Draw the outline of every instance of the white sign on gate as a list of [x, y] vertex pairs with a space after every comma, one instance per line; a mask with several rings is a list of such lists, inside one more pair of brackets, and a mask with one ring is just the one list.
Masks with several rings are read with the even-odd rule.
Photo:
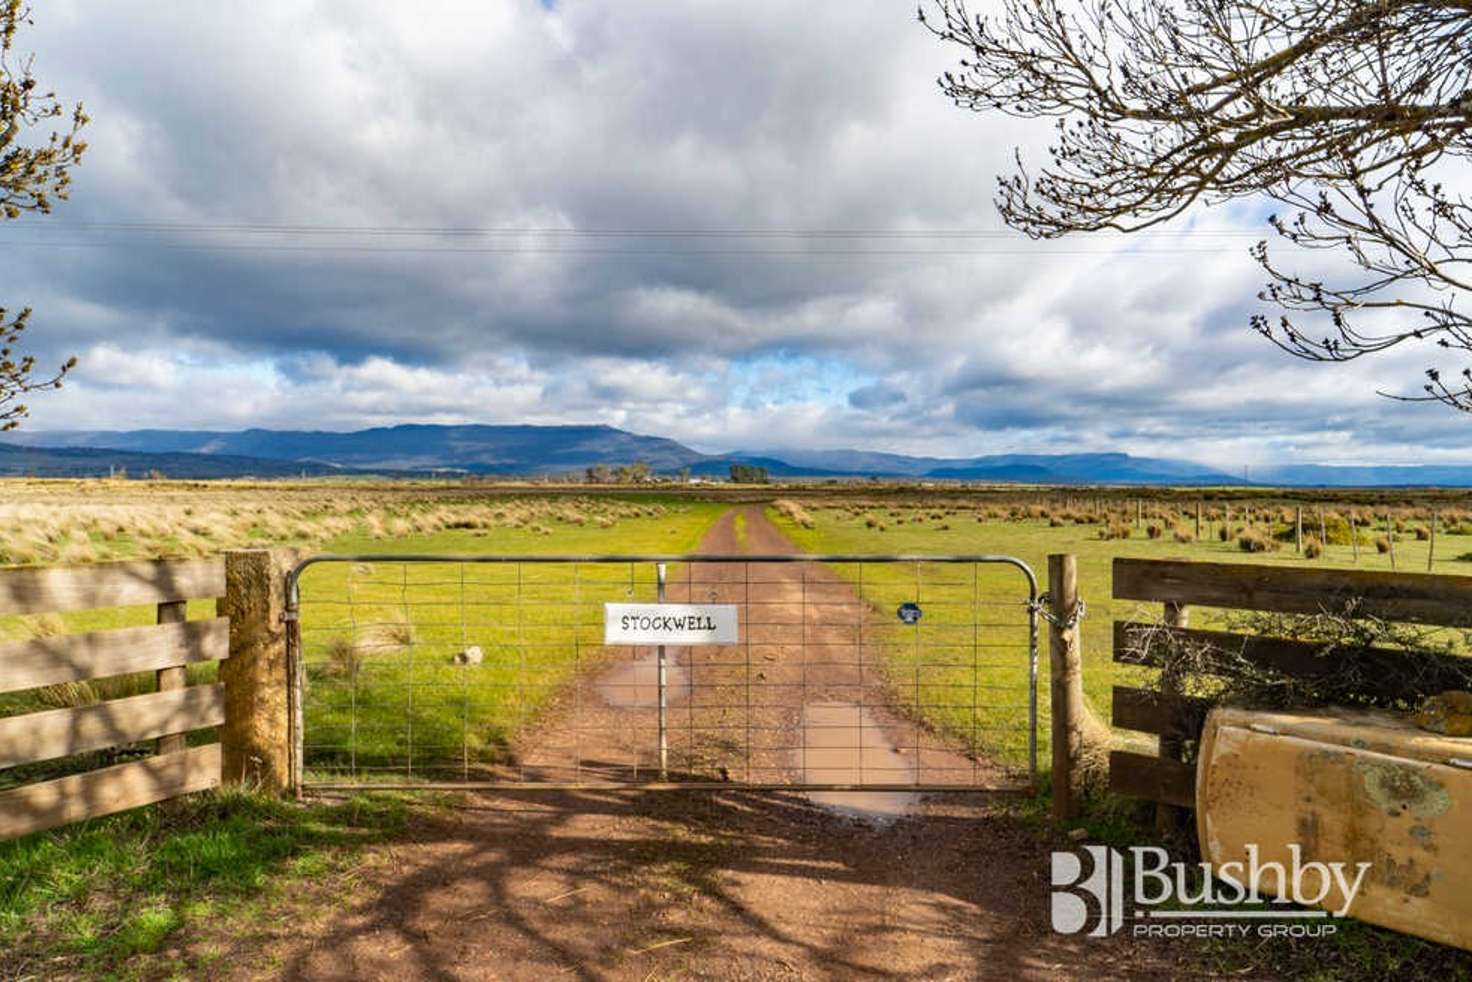
[[726, 645], [738, 643], [737, 606], [728, 604], [628, 603], [605, 603], [605, 644], [634, 645]]

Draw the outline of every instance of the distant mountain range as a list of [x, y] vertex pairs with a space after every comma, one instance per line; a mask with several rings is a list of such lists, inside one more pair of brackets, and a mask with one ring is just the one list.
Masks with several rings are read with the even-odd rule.
[[1256, 483], [1302, 486], [1428, 486], [1461, 487], [1472, 486], [1472, 466], [1441, 465], [1389, 466], [1355, 466], [1288, 465], [1275, 467], [1253, 469], [1252, 476]]
[[131, 477], [143, 477], [155, 471], [170, 477], [198, 479], [219, 479], [245, 476], [260, 477], [321, 476], [355, 472], [328, 465], [244, 456], [185, 453], [145, 453], [86, 447], [65, 447], [59, 448], [16, 446], [0, 443], [0, 476], [89, 477], [105, 475], [115, 471], [126, 471]]
[[[350, 432], [251, 430], [16, 431], [0, 437], [0, 475], [92, 476], [122, 467], [135, 477], [155, 470], [175, 478], [272, 477], [335, 474], [415, 476], [447, 472], [507, 476], [580, 475], [588, 467], [643, 463], [666, 475], [687, 469], [695, 476], [725, 476], [734, 462], [764, 466], [772, 477], [907, 478], [918, 480], [1053, 484], [1230, 485], [1249, 482], [1195, 462], [1111, 453], [1081, 454], [1003, 454], [964, 458], [921, 457], [856, 450], [759, 450], [707, 455], [668, 438], [636, 434], [609, 426], [564, 426], [404, 425]], [[1472, 486], [1472, 467], [1437, 465], [1406, 467], [1292, 465], [1254, 470], [1252, 483], [1313, 486]]]
[[750, 452], [751, 456], [778, 457], [788, 464], [805, 471], [954, 480], [1035, 483], [1206, 484], [1242, 483], [1239, 479], [1192, 462], [1136, 457], [1121, 453], [1038, 455], [1016, 454], [990, 455], [972, 458], [933, 458], [851, 450], [821, 450], [817, 451], [772, 451]]
[[[714, 455], [701, 453], [670, 439], [636, 434], [608, 426], [562, 426], [404, 425], [350, 432], [253, 430], [235, 431], [141, 430], [125, 431], [15, 431], [0, 438], [0, 468], [2, 474], [77, 474], [86, 466], [78, 451], [110, 451], [108, 458], [97, 457], [93, 472], [114, 466], [137, 470], [159, 469], [171, 477], [240, 476], [274, 476], [293, 473], [363, 473], [419, 475], [449, 471], [471, 474], [521, 476], [582, 473], [589, 466], [643, 463], [660, 473], [676, 473], [688, 467], [693, 475], [726, 476], [732, 463], [764, 465], [772, 476], [810, 475], [815, 472], [760, 455]], [[24, 456], [12, 452], [25, 448]]]

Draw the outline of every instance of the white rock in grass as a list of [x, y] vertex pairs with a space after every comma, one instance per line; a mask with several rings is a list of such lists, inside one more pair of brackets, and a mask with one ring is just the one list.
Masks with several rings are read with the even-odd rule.
[[453, 663], [461, 665], [480, 665], [483, 661], [483, 654], [481, 648], [477, 645], [472, 645], [462, 651], [455, 654], [452, 659]]

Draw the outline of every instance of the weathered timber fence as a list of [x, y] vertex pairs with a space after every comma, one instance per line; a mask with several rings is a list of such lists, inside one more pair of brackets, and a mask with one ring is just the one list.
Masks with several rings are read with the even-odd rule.
[[[0, 790], [0, 840], [141, 806], [226, 783], [249, 781], [277, 788], [285, 786], [285, 760], [288, 747], [280, 595], [270, 553], [250, 550], [215, 559], [110, 563], [87, 566], [0, 570], [0, 616], [61, 613], [144, 605], [156, 606], [155, 624], [0, 643], [0, 695], [147, 671], [155, 674], [155, 691], [75, 706], [0, 717], [0, 770], [48, 762], [72, 763], [64, 758], [157, 740], [152, 756]], [[188, 685], [188, 666], [221, 660], [217, 683]], [[188, 620], [189, 600], [217, 599], [216, 617]], [[188, 747], [186, 734], [218, 726], [222, 741]]]
[[[1202, 646], [1293, 677], [1312, 679], [1349, 671], [1365, 681], [1365, 694], [1388, 700], [1413, 700], [1421, 695], [1465, 686], [1469, 659], [1454, 655], [1370, 647], [1326, 649], [1325, 642], [1241, 634], [1187, 627], [1188, 608], [1194, 606], [1291, 614], [1337, 614], [1438, 627], [1472, 628], [1472, 577], [1371, 571], [1127, 559], [1119, 558], [1113, 564], [1113, 598], [1164, 604], [1161, 624], [1116, 620], [1113, 631], [1113, 658], [1116, 663], [1162, 668], [1165, 660], [1156, 644], [1143, 651], [1139, 639], [1146, 632], [1165, 632], [1180, 643]], [[1156, 802], [1158, 823], [1166, 827], [1195, 802], [1195, 765], [1185, 758], [1201, 733], [1209, 702], [1161, 687], [1162, 691], [1115, 685], [1112, 700], [1112, 725], [1158, 736], [1157, 756], [1117, 750], [1110, 754], [1110, 786], [1115, 792]], [[1413, 674], [1417, 682], [1413, 692], [1404, 681]]]

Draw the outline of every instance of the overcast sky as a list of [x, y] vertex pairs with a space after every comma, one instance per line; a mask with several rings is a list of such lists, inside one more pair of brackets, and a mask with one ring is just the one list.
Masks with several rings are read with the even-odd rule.
[[1413, 390], [1423, 365], [1414, 352], [1347, 367], [1314, 366], [1283, 357], [1246, 327], [1262, 277], [1246, 251], [1266, 230], [1253, 203], [1208, 211], [1154, 236], [1034, 244], [1001, 226], [990, 195], [1016, 144], [1036, 159], [1045, 131], [952, 108], [933, 81], [961, 55], [926, 34], [902, 0], [478, 0], [207, 3], [46, 0], [19, 41], [44, 83], [94, 116], [73, 197], [53, 213], [0, 226], [0, 305], [36, 307], [31, 348], [51, 361], [76, 352], [82, 363], [64, 392], [34, 398], [32, 428], [353, 428], [402, 422], [603, 422], [711, 448], [855, 447], [942, 455], [1109, 450], [1187, 457], [1222, 467], [1263, 462], [1411, 462], [1466, 459], [1472, 421], [1442, 409], [1389, 404], [1374, 389]]

